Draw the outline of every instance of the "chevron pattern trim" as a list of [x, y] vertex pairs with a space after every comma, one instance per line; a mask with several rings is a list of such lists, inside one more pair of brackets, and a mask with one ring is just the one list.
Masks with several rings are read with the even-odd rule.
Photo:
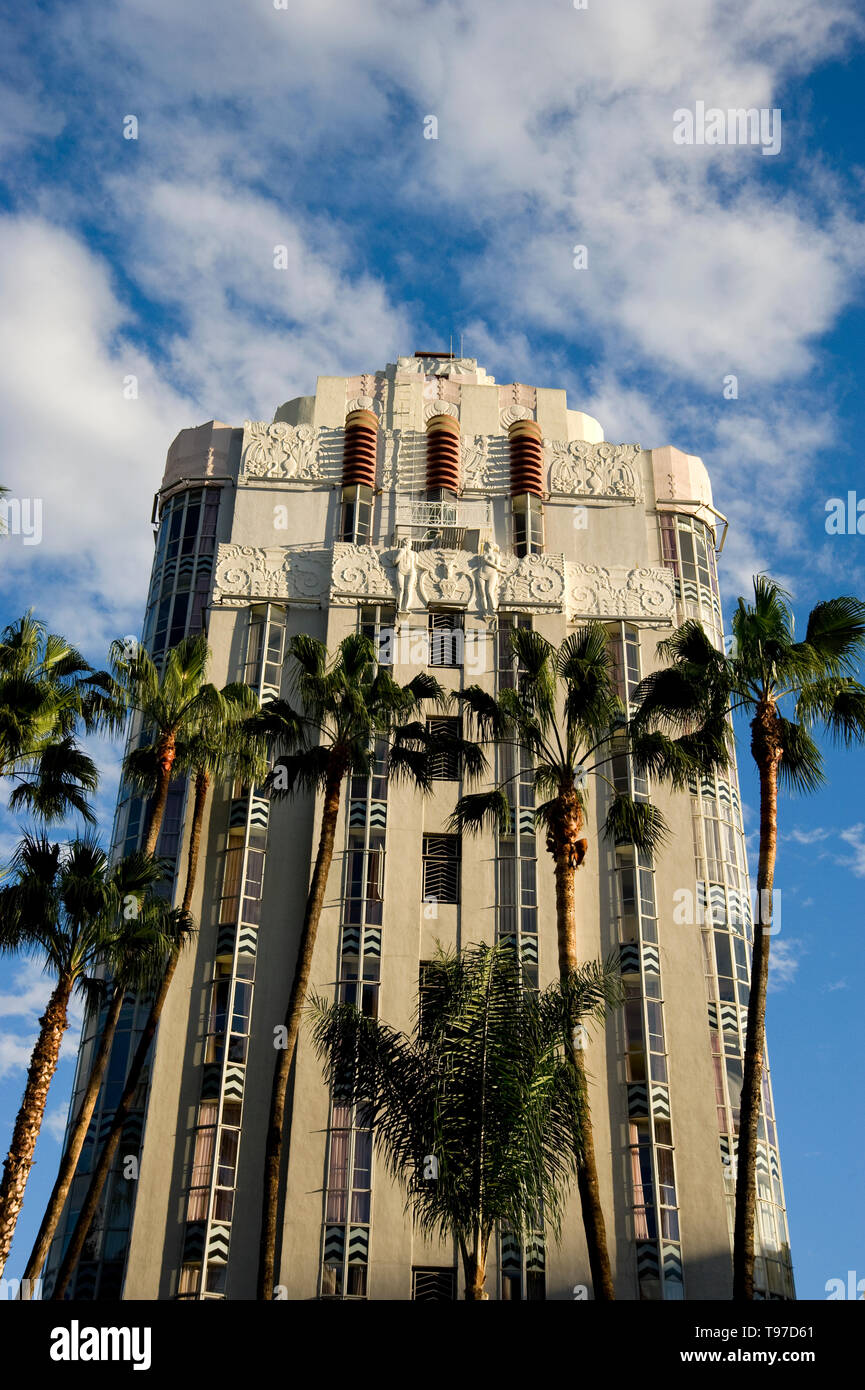
[[628, 1110], [629, 1118], [644, 1118], [649, 1116], [648, 1093], [647, 1083], [642, 1082], [628, 1084]]
[[501, 1239], [501, 1268], [503, 1273], [521, 1273], [521, 1246], [517, 1237], [511, 1233], [503, 1233]]
[[251, 802], [250, 813], [250, 825], [254, 827], [266, 829], [268, 825], [269, 817], [269, 799], [260, 797], [253, 797]]
[[223, 1094], [224, 1099], [235, 1100], [242, 1100], [243, 1096], [245, 1076], [245, 1068], [241, 1065], [234, 1064], [226, 1066], [225, 1081]]
[[240, 954], [256, 956], [257, 952], [258, 927], [251, 924], [244, 923], [240, 926], [238, 937], [238, 950]]
[[642, 957], [643, 969], [647, 974], [660, 975], [660, 968], [659, 949], [657, 945], [647, 943], [643, 943], [642, 950]]
[[637, 1268], [638, 1278], [660, 1278], [660, 1268], [658, 1248], [656, 1242], [644, 1241], [637, 1241], [636, 1246]]
[[619, 966], [621, 975], [638, 975], [640, 971], [640, 952], [638, 943], [621, 943], [619, 949]]
[[364, 928], [363, 939], [363, 944], [364, 956], [380, 958], [382, 953], [382, 929], [379, 927], [372, 927], [368, 926]]
[[706, 920], [709, 921], [709, 913], [711, 917], [711, 921], [716, 927], [727, 921], [727, 901], [725, 891], [722, 885], [711, 883], [709, 885], [708, 904]]
[[183, 1256], [184, 1262], [198, 1261], [203, 1258], [206, 1232], [206, 1222], [191, 1222], [187, 1224], [184, 1243]]
[[655, 1082], [651, 1088], [652, 1112], [655, 1117], [666, 1119], [670, 1119], [669, 1087]]
[[736, 1042], [738, 1049], [739, 1027], [739, 1011], [736, 1004], [731, 1002], [721, 1002], [720, 1007], [720, 1023], [726, 1039], [731, 1038]]
[[527, 935], [521, 939], [521, 958], [523, 963], [538, 964], [538, 940], [537, 936]]
[[717, 1004], [710, 1002], [707, 1007], [709, 1026], [710, 1030], [714, 1031], [718, 1031], [718, 1011]]
[[122, 1144], [126, 1150], [136, 1149], [140, 1148], [142, 1138], [144, 1117], [141, 1110], [130, 1114], [122, 1129]]
[[535, 822], [534, 809], [530, 807], [520, 807], [516, 808], [512, 806], [509, 813], [509, 822], [507, 834], [512, 838], [517, 832], [516, 827], [519, 826], [519, 836], [535, 835]]
[[385, 829], [387, 818], [387, 805], [386, 801], [370, 801], [369, 805], [370, 811], [370, 829]]
[[369, 1228], [365, 1226], [351, 1226], [349, 1229], [348, 1264], [360, 1264], [364, 1265], [368, 1263], [369, 1243]]
[[213, 1224], [210, 1229], [207, 1244], [207, 1261], [225, 1265], [228, 1261], [231, 1229], [229, 1225], [221, 1224]]
[[770, 1148], [769, 1153], [769, 1164], [772, 1177], [780, 1182], [780, 1167], [778, 1155], [774, 1149]]
[[220, 926], [217, 939], [216, 954], [216, 959], [233, 957], [236, 932], [236, 924], [229, 923]]
[[221, 1065], [217, 1063], [206, 1063], [202, 1069], [202, 1079], [201, 1100], [218, 1100], [221, 1078]]
[[681, 1249], [678, 1245], [670, 1244], [662, 1244], [662, 1261], [664, 1278], [665, 1282], [683, 1283], [683, 1269]]
[[232, 800], [230, 808], [229, 827], [232, 829], [245, 828], [246, 824], [249, 801], [249, 797], [243, 797]]
[[345, 1244], [345, 1228], [341, 1226], [327, 1226], [325, 1229], [324, 1262], [331, 1264], [341, 1264], [344, 1256]]
[[278, 699], [280, 695], [280, 689], [276, 686], [268, 684], [264, 684], [261, 689], [260, 701], [263, 704], [269, 701]]
[[366, 824], [366, 816], [367, 804], [365, 800], [356, 800], [349, 803], [349, 824], [350, 828], [363, 828]]
[[360, 955], [361, 929], [359, 925], [343, 925], [342, 932], [341, 954], [356, 955]]
[[545, 1239], [543, 1233], [532, 1233], [527, 1237], [526, 1246], [526, 1267], [528, 1273], [544, 1273], [546, 1268], [545, 1257]]

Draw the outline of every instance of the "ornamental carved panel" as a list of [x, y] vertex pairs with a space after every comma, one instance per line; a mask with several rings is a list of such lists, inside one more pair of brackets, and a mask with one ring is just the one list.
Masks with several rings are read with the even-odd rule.
[[544, 440], [545, 448], [551, 456], [549, 489], [551, 494], [580, 497], [615, 498], [626, 500], [638, 500], [643, 496], [638, 461], [641, 447], [636, 444], [591, 443], [587, 441], [558, 441]]
[[243, 449], [241, 463], [241, 479], [300, 480], [314, 480], [322, 477], [323, 473], [318, 451], [322, 431], [307, 424], [296, 426], [283, 422], [272, 423], [247, 421], [244, 425]]
[[672, 621], [674, 614], [674, 582], [672, 572], [664, 567], [595, 566], [567, 563], [567, 608], [571, 617], [657, 619]]
[[320, 602], [326, 597], [330, 552], [305, 548], [275, 547], [264, 548], [223, 543], [218, 548], [214, 581], [214, 601], [232, 607], [251, 599], [270, 599], [311, 604]]

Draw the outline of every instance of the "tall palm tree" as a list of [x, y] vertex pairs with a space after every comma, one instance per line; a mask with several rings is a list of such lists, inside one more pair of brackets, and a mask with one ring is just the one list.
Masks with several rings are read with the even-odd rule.
[[[116, 1109], [55, 1281], [52, 1297], [56, 1302], [64, 1297], [87, 1238], [127, 1120], [133, 1106], [159, 1022], [183, 948], [192, 931], [191, 906], [197, 879], [200, 844], [208, 791], [213, 780], [232, 776], [254, 786], [267, 772], [265, 736], [253, 728], [252, 719], [258, 709], [258, 699], [248, 686], [234, 682], [218, 693], [211, 686], [205, 698], [181, 700], [182, 720], [175, 709], [171, 751], [171, 772], [191, 774], [195, 781], [184, 890], [178, 917], [178, 929], [163, 964], [159, 982]], [[146, 791], [155, 787], [159, 821], [152, 819], [147, 842], [156, 844], [166, 797], [160, 791], [165, 773], [165, 730], [158, 727], [152, 744], [129, 752], [123, 768], [131, 783]], [[202, 673], [204, 665], [182, 653], [177, 669], [192, 668]], [[169, 655], [165, 678], [174, 687], [178, 673], [168, 675], [175, 649]], [[159, 709], [158, 701], [151, 702], [150, 710]]]
[[22, 1298], [26, 1298], [45, 1261], [65, 1205], [97, 1100], [126, 994], [152, 990], [158, 984], [167, 954], [176, 948], [178, 935], [188, 929], [184, 914], [172, 912], [163, 896], [153, 891], [163, 876], [162, 865], [137, 851], [117, 864], [112, 872], [116, 895], [122, 905], [115, 935], [109, 940], [104, 962], [106, 977], [102, 1000], [107, 1007], [89, 1076], [70, 1129], [55, 1182], [24, 1273]]
[[[557, 648], [534, 631], [517, 629], [510, 638], [521, 669], [517, 689], [502, 689], [496, 697], [475, 685], [457, 694], [482, 745], [511, 749], [531, 760], [535, 789], [546, 799], [534, 810], [535, 820], [546, 829], [546, 847], [554, 862], [560, 984], [566, 990], [578, 967], [576, 940], [575, 874], [589, 851], [584, 822], [589, 778], [599, 779], [611, 793], [604, 834], [612, 843], [632, 842], [636, 849], [651, 855], [665, 840], [666, 827], [659, 809], [616, 788], [604, 770], [616, 751], [628, 751], [641, 770], [648, 759], [655, 774], [680, 787], [689, 769], [717, 750], [717, 729], [707, 730], [703, 741], [656, 737], [654, 742], [629, 737], [609, 655], [606, 630], [594, 622], [575, 631]], [[580, 1085], [586, 1092], [578, 1182], [595, 1299], [610, 1301], [615, 1297], [600, 1195], [581, 1035], [574, 1029], [570, 1057]], [[511, 824], [511, 805], [507, 789], [508, 778], [490, 789], [461, 796], [451, 820], [456, 830], [478, 833], [485, 827], [507, 833]]]
[[274, 700], [262, 710], [261, 725], [279, 756], [271, 778], [276, 797], [320, 789], [323, 794], [319, 839], [303, 920], [294, 975], [285, 1014], [285, 1038], [275, 1060], [266, 1142], [258, 1298], [273, 1299], [280, 1175], [287, 1085], [295, 1051], [301, 1014], [306, 997], [320, 915], [333, 854], [343, 781], [349, 775], [368, 776], [372, 771], [374, 739], [381, 738], [387, 742], [389, 775], [403, 777], [425, 792], [431, 788], [431, 757], [445, 746], [468, 767], [477, 761], [479, 750], [457, 738], [442, 739], [428, 733], [420, 717], [428, 701], [441, 705], [446, 698], [443, 689], [428, 673], [420, 673], [407, 685], [399, 685], [386, 668], [377, 665], [374, 645], [365, 635], [353, 634], [343, 639], [331, 661], [325, 645], [303, 633], [291, 639], [286, 659], [290, 663], [293, 703]]
[[90, 683], [94, 674], [79, 652], [61, 636], [47, 632], [44, 624], [28, 613], [0, 633], [0, 776], [14, 784], [9, 803], [13, 810], [26, 810], [45, 823], [63, 819], [71, 812], [78, 812], [86, 822], [94, 823], [86, 798], [97, 786], [97, 771], [92, 759], [80, 750], [75, 737], [77, 730], [111, 722], [108, 708], [96, 698]]
[[357, 1104], [392, 1175], [406, 1192], [406, 1206], [426, 1238], [455, 1238], [462, 1256], [466, 1300], [488, 1299], [485, 1286], [488, 1246], [497, 1225], [520, 1238], [542, 1219], [555, 1237], [559, 1237], [566, 1195], [582, 1152], [583, 1092], [569, 1059], [571, 1027], [587, 1019], [602, 1020], [621, 995], [613, 968], [591, 963], [571, 973], [566, 999], [557, 984], [540, 993], [522, 988], [520, 967], [512, 948], [473, 946], [456, 955], [440, 951], [427, 970], [413, 1034], [405, 1035], [347, 1005], [314, 1001], [314, 1041], [335, 1094], [343, 1104]]
[[230, 721], [229, 692], [238, 688], [232, 685], [222, 692], [206, 680], [210, 654], [206, 634], [184, 638], [170, 650], [162, 672], [145, 649], [139, 645], [131, 654], [123, 641], [114, 641], [110, 655], [111, 671], [103, 680], [106, 694], [114, 703], [139, 714], [143, 731], [151, 736], [156, 772], [154, 790], [143, 848], [147, 856], [155, 853], [171, 781], [178, 771], [177, 760], [178, 742], [203, 728], [222, 728]]
[[765, 1020], [778, 823], [778, 790], [811, 792], [823, 781], [822, 756], [811, 732], [818, 727], [846, 747], [865, 740], [865, 689], [854, 677], [865, 648], [865, 603], [848, 595], [818, 603], [809, 614], [803, 639], [798, 640], [788, 594], [769, 577], [755, 576], [751, 603], [740, 598], [732, 620], [734, 644], [730, 655], [717, 651], [697, 622], [684, 623], [658, 650], [670, 664], [647, 678], [636, 694], [641, 707], [634, 722], [640, 730], [694, 728], [704, 719], [714, 719], [721, 705], [750, 716], [750, 749], [757, 769], [760, 789], [760, 832], [756, 911], [740, 1112], [734, 1233], [734, 1300], [753, 1300], [757, 1146], [765, 1041]]
[[62, 1040], [68, 1025], [68, 1009], [73, 990], [88, 995], [96, 974], [118, 950], [118, 938], [126, 932], [121, 912], [132, 881], [147, 885], [154, 871], [147, 865], [109, 867], [107, 855], [91, 837], [73, 840], [65, 849], [42, 838], [25, 837], [12, 862], [13, 881], [0, 890], [0, 952], [30, 954], [42, 959], [46, 970], [56, 981], [43, 1015], [0, 1184], [0, 1274], [5, 1264], [23, 1199], [50, 1086], [57, 1065]]

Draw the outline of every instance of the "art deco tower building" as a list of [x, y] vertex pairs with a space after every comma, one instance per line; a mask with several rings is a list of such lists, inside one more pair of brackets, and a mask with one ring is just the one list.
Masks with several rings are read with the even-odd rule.
[[[350, 631], [370, 633], [401, 682], [428, 664], [449, 689], [477, 682], [492, 692], [516, 681], [508, 634], [528, 626], [557, 643], [588, 618], [605, 624], [624, 701], [657, 662], [656, 642], [687, 617], [699, 618], [719, 645], [723, 639], [715, 560], [726, 531], [701, 460], [672, 448], [606, 443], [597, 421], [569, 407], [563, 390], [497, 384], [474, 360], [418, 353], [363, 377], [319, 377], [316, 394], [287, 401], [270, 423], [208, 424], [182, 432], [171, 447], [156, 510], [158, 532], [143, 640], [157, 660], [184, 634], [207, 628], [215, 683], [244, 679], [265, 699], [281, 691], [286, 641], [307, 631], [333, 648]], [[689, 794], [650, 789], [674, 832], [654, 861], [603, 840], [604, 794], [591, 795], [586, 862], [577, 875], [578, 952], [582, 960], [617, 954], [627, 1000], [587, 1052], [601, 1190], [619, 1299], [729, 1298], [734, 1172], [750, 960], [751, 908], [737, 778], [734, 772], [692, 783]], [[201, 927], [174, 980], [141, 1096], [77, 1277], [77, 1298], [248, 1299], [255, 1295], [264, 1142], [275, 1038], [290, 988], [321, 807], [311, 799], [270, 801], [255, 788], [216, 786], [207, 813], [195, 914]], [[384, 757], [369, 778], [348, 784], [313, 966], [313, 988], [410, 1029], [422, 966], [439, 942], [452, 947], [508, 938], [518, 950], [529, 985], [557, 977], [554, 866], [533, 823], [530, 769], [500, 766], [521, 788], [509, 833], [462, 840], [447, 829], [461, 787], [445, 758], [428, 798], [390, 783]], [[462, 1276], [453, 1247], [420, 1239], [358, 1116], [330, 1096], [306, 1033], [302, 1033], [290, 1092], [279, 1279], [288, 1298], [446, 1299], [461, 1295]], [[492, 1298], [568, 1299], [591, 1280], [576, 1192], [558, 1245], [540, 1228], [522, 1243], [500, 1231], [487, 1276]], [[767, 1072], [758, 1163], [758, 1284], [763, 1297], [794, 1297], [776, 1130]], [[144, 1005], [130, 998], [47, 1281], [120, 1088]], [[174, 784], [158, 851], [181, 862], [188, 825], [186, 787]], [[116, 852], [138, 844], [146, 807], [122, 793], [116, 821]], [[650, 792], [622, 755], [613, 762], [613, 782], [640, 797]], [[77, 1088], [88, 1074], [97, 1020], [88, 1021], [80, 1054]]]

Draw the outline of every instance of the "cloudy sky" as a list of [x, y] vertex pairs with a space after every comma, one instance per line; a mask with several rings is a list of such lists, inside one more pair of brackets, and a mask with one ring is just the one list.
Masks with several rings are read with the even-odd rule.
[[[580, 11], [568, 0], [286, 0], [121, 0], [23, 7], [2, 42], [0, 159], [0, 416], [5, 424], [0, 483], [41, 504], [41, 542], [0, 541], [0, 600], [5, 621], [31, 606], [100, 663], [110, 637], [138, 631], [152, 547], [149, 517], [167, 446], [179, 429], [211, 419], [269, 418], [278, 402], [314, 390], [315, 376], [373, 370], [402, 353], [459, 340], [498, 379], [566, 387], [572, 406], [599, 417], [609, 439], [676, 445], [705, 459], [731, 528], [721, 564], [727, 607], [762, 568], [787, 581], [801, 611], [830, 592], [865, 592], [865, 537], [826, 535], [826, 500], [862, 488], [865, 212], [859, 114], [865, 23], [852, 0], [592, 0]], [[861, 1052], [861, 899], [865, 869], [865, 827], [858, 785], [863, 759], [830, 757], [831, 788], [809, 801], [786, 804], [778, 881], [785, 897], [770, 1006], [770, 1040], [799, 1295], [821, 1298], [826, 1281], [864, 1263], [859, 1152], [863, 1127], [845, 1080]], [[0, 966], [0, 1119], [11, 1124], [45, 986], [31, 966]], [[756, 146], [675, 144], [674, 111], [708, 107], [780, 109], [781, 151], [773, 157]], [[57, 1150], [57, 1122], [43, 1135], [23, 1232], [31, 1235]], [[72, 1068], [63, 1062], [49, 1110], [61, 1117]], [[113, 787], [110, 748], [100, 809], [109, 816]], [[0, 850], [13, 843], [18, 828], [6, 820]], [[274, 268], [274, 247], [286, 247], [286, 268]]]

